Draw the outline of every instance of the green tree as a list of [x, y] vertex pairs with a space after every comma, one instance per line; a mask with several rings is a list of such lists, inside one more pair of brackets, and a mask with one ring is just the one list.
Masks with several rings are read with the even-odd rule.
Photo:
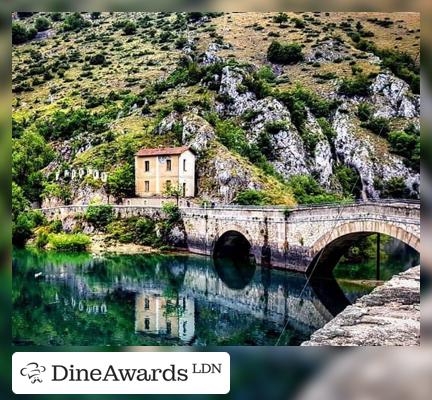
[[44, 17], [38, 17], [35, 22], [35, 27], [38, 32], [45, 31], [50, 28], [50, 23], [48, 19]]
[[369, 77], [364, 74], [358, 74], [351, 78], [344, 78], [338, 90], [339, 94], [345, 95], [350, 97], [357, 96], [367, 96], [370, 94], [370, 90], [371, 82]]
[[73, 31], [77, 32], [84, 28], [89, 26], [90, 22], [84, 19], [82, 15], [78, 12], [75, 12], [71, 14], [68, 14], [63, 23], [63, 30], [66, 31]]
[[97, 228], [102, 230], [106, 228], [109, 223], [113, 221], [114, 215], [114, 211], [111, 205], [104, 204], [102, 205], [89, 205], [84, 215], [85, 220], [89, 222]]
[[271, 62], [281, 64], [294, 64], [302, 61], [304, 57], [302, 51], [302, 46], [296, 43], [292, 43], [284, 44], [277, 41], [273, 41], [269, 47], [267, 53], [267, 59]]
[[127, 35], [131, 35], [135, 34], [137, 29], [136, 24], [131, 21], [127, 21], [123, 28], [124, 33]]
[[15, 44], [21, 44], [35, 37], [37, 33], [36, 29], [32, 28], [31, 28], [27, 30], [23, 24], [14, 22], [13, 24], [12, 22], [12, 43]]
[[403, 177], [393, 177], [383, 183], [383, 189], [381, 194], [383, 198], [390, 198], [405, 199], [410, 197], [410, 192], [406, 185], [405, 181]]
[[15, 220], [18, 216], [22, 212], [30, 207], [30, 203], [29, 202], [26, 198], [24, 194], [24, 192], [22, 188], [14, 182], [12, 182], [12, 219]]
[[117, 167], [116, 169], [109, 173], [107, 181], [107, 192], [115, 197], [118, 202], [121, 198], [130, 197], [134, 196], [135, 186], [135, 182], [134, 169], [131, 164], [127, 164]]

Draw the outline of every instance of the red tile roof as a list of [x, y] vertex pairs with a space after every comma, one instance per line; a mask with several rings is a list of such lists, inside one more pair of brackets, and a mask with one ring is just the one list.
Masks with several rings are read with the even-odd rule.
[[144, 148], [140, 150], [135, 154], [138, 156], [147, 156], [166, 155], [174, 155], [181, 154], [186, 151], [191, 149], [187, 146], [180, 146], [182, 147], [162, 148]]

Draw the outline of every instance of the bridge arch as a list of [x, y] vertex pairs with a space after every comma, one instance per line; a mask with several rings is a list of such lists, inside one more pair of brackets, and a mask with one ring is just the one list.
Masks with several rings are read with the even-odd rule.
[[387, 222], [381, 221], [352, 221], [347, 223], [343, 223], [337, 226], [333, 229], [320, 237], [312, 246], [310, 252], [312, 259], [307, 271], [309, 275], [313, 272], [319, 275], [328, 275], [338, 263], [341, 257], [358, 239], [378, 233], [384, 234], [395, 238], [403, 242], [420, 253], [420, 239], [418, 235], [403, 228]]
[[213, 250], [213, 257], [216, 258], [224, 257], [235, 258], [248, 258], [252, 247], [252, 243], [248, 234], [239, 229], [227, 229], [222, 235], [218, 236], [214, 239]]

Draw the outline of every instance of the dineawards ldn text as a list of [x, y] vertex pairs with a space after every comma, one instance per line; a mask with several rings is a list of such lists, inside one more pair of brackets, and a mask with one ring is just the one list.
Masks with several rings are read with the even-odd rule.
[[[170, 364], [167, 368], [163, 369], [159, 368], [115, 368], [112, 364], [103, 369], [97, 368], [92, 369], [82, 368], [76, 368], [71, 364], [69, 368], [63, 365], [52, 365], [52, 382], [69, 381], [79, 382], [96, 381], [130, 382], [135, 381], [139, 382], [146, 381], [166, 381], [187, 381], [189, 377], [189, 373], [197, 374], [202, 373], [221, 373], [221, 364], [192, 364], [190, 371], [186, 368], [177, 368], [175, 364]], [[204, 371], [202, 367], [207, 367]]]

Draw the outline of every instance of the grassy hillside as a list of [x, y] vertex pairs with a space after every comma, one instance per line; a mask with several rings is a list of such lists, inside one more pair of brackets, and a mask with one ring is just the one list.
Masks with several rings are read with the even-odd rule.
[[[283, 173], [283, 160], [274, 157], [271, 136], [289, 126], [300, 134], [308, 158], [312, 159], [315, 149], [321, 138], [307, 128], [306, 114], [309, 109], [319, 120], [321, 128], [335, 153], [330, 123], [341, 102], [341, 83], [349, 90], [360, 91], [363, 77], [368, 87], [378, 73], [387, 70], [408, 84], [414, 96], [419, 91], [419, 15], [415, 13], [373, 14], [361, 13], [19, 13], [14, 15], [12, 65], [13, 87], [13, 185], [15, 219], [31, 203], [55, 196], [63, 202], [73, 202], [80, 190], [107, 191], [115, 189], [114, 197], [133, 196], [133, 153], [141, 147], [172, 146], [183, 144], [188, 112], [197, 115], [209, 124], [212, 137], [206, 150], [199, 152], [198, 194], [201, 199], [292, 205], [296, 202], [340, 201], [352, 197], [359, 180], [353, 166], [333, 154], [333, 174], [326, 187], [320, 186], [318, 177], [308, 172], [288, 179]], [[251, 109], [241, 115], [217, 111], [233, 102], [220, 91], [221, 82], [215, 83], [215, 76], [221, 77], [226, 65], [243, 71], [244, 78], [238, 93], [251, 93], [258, 99], [270, 96], [283, 103], [291, 112], [291, 121], [268, 121], [257, 137], [255, 130], [256, 112]], [[403, 133], [387, 137], [374, 129], [372, 117], [362, 123], [353, 110], [354, 123], [360, 140], [368, 142], [381, 154], [391, 154], [416, 171], [418, 139], [415, 131], [407, 129], [412, 120], [391, 117], [387, 122], [389, 130]], [[94, 167], [111, 175], [110, 188], [88, 179], [78, 184], [62, 178], [56, 182], [55, 173], [82, 167]], [[219, 168], [212, 164], [216, 157], [238, 179], [225, 185], [234, 189], [227, 200], [220, 196], [222, 178], [216, 176]], [[268, 50], [274, 40], [282, 47], [281, 51], [298, 52], [299, 58], [278, 62], [279, 52], [273, 62]], [[405, 196], [406, 190], [400, 181], [386, 183], [386, 176], [380, 176], [383, 193]], [[180, 115], [173, 126], [160, 135], [161, 128], [172, 115]], [[384, 157], [375, 161], [385, 164], [388, 160]], [[357, 187], [354, 196], [362, 190]], [[374, 56], [379, 62], [371, 62]]]

